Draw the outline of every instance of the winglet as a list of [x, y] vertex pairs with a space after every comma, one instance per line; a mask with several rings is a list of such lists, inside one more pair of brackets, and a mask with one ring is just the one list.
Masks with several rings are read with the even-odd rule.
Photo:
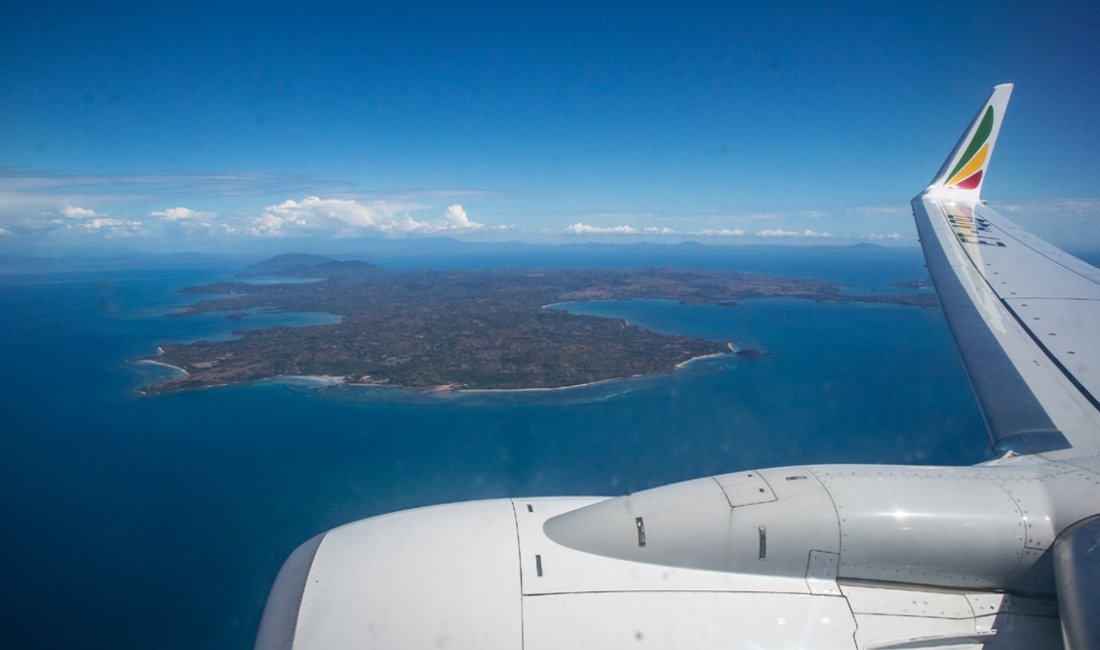
[[996, 85], [991, 94], [926, 191], [973, 201], [979, 200], [982, 187], [1007, 105], [1013, 88], [1012, 84]]

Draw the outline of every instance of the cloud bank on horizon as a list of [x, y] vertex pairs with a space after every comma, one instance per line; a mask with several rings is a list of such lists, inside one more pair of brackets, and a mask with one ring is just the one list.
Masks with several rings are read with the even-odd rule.
[[[753, 239], [905, 241], [906, 237], [899, 232], [848, 232], [840, 235], [814, 228], [793, 229], [729, 227], [730, 222], [786, 221], [781, 213], [748, 213], [741, 215], [663, 215], [651, 213], [638, 216], [651, 223], [665, 219], [678, 225], [595, 225], [578, 221], [560, 228], [525, 229], [511, 224], [486, 224], [472, 218], [462, 203], [438, 202], [463, 192], [437, 191], [396, 193], [386, 198], [359, 198], [307, 196], [282, 200], [256, 211], [225, 214], [178, 205], [136, 213], [131, 203], [138, 191], [132, 187], [120, 193], [127, 198], [120, 201], [114, 193], [83, 192], [71, 194], [37, 190], [39, 183], [30, 183], [34, 190], [3, 186], [5, 179], [0, 175], [0, 236], [40, 241], [61, 240], [107, 241], [123, 239], [154, 244], [166, 239], [184, 243], [267, 239], [448, 236], [461, 238], [494, 239], [626, 241], [640, 239], [671, 242], [689, 240], [744, 241]], [[874, 220], [907, 221], [905, 209], [865, 208], [851, 213], [874, 213]], [[832, 213], [817, 211], [790, 214], [793, 219], [828, 219]], [[615, 219], [616, 214], [594, 213], [588, 216], [603, 221]], [[681, 222], [694, 222], [699, 227], [682, 227]], [[712, 222], [726, 225], [722, 227], [706, 227]], [[106, 208], [87, 207], [102, 204], [113, 205]]]
[[[516, 239], [536, 242], [591, 241], [624, 242], [641, 240], [674, 243], [691, 240], [716, 243], [783, 242], [828, 243], [876, 242], [916, 245], [907, 203], [840, 206], [833, 208], [695, 214], [666, 211], [619, 212], [602, 210], [583, 213], [579, 222], [561, 218], [566, 225], [534, 228], [507, 222], [495, 223], [471, 216], [465, 202], [471, 200], [485, 204], [509, 199], [500, 192], [472, 189], [405, 190], [359, 195], [343, 190], [333, 197], [314, 193], [273, 202], [260, 200], [279, 184], [264, 174], [74, 176], [37, 176], [0, 169], [0, 246], [42, 248], [58, 242], [93, 244], [126, 241], [130, 246], [159, 250], [231, 247], [235, 241], [426, 237], [444, 236], [480, 240]], [[1065, 241], [1080, 242], [1082, 227], [1100, 218], [1100, 199], [1053, 199], [996, 203], [1002, 211], [1022, 219], [1037, 214], [1047, 219], [1037, 224]], [[224, 213], [204, 206], [227, 197], [246, 207]], [[287, 185], [324, 188], [327, 183], [297, 178]], [[182, 204], [190, 196], [207, 199], [202, 209]], [[249, 210], [250, 203], [267, 204]], [[160, 201], [164, 207], [147, 207]]]

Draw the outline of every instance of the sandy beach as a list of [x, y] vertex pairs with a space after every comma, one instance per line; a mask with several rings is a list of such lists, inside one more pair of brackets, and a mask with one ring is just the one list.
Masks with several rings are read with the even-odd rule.
[[[677, 370], [681, 369], [690, 364], [701, 360], [726, 356], [731, 353], [720, 352], [694, 357], [676, 364], [674, 368]], [[733, 348], [732, 344], [728, 344], [732, 352], [736, 352]]]
[[139, 359], [133, 363], [139, 364], [152, 365], [169, 368], [183, 375], [190, 375], [185, 369], [164, 362], [151, 359]]

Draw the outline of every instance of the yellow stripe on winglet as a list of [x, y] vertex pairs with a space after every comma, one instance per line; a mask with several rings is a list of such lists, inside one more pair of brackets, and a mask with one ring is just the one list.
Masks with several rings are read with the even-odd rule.
[[975, 156], [946, 183], [947, 186], [953, 185], [961, 180], [966, 178], [983, 167], [988, 157], [989, 145], [987, 143], [979, 150]]

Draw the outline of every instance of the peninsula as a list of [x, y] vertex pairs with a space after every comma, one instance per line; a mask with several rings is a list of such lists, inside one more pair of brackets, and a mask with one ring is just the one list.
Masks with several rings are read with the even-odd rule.
[[236, 340], [160, 345], [161, 355], [147, 359], [182, 369], [185, 373], [142, 390], [153, 394], [295, 375], [340, 377], [346, 383], [389, 385], [411, 388], [490, 389], [529, 389], [554, 388], [670, 371], [697, 357], [733, 353], [731, 343], [657, 333], [616, 319], [571, 314], [548, 306], [571, 301], [658, 299], [731, 305], [746, 298], [775, 297], [929, 304], [927, 295], [849, 296], [825, 281], [706, 270], [654, 269], [616, 270], [570, 269], [531, 270], [517, 269], [388, 272], [366, 262], [333, 260], [317, 256], [287, 255], [263, 262], [255, 267], [287, 278], [316, 278], [314, 282], [258, 284], [223, 282], [187, 288], [185, 294], [223, 296], [199, 301], [173, 316], [182, 317], [203, 312], [224, 311], [234, 320], [250, 309], [263, 308], [289, 312], [327, 312], [343, 317], [339, 323], [304, 327], [281, 327], [244, 331]]

